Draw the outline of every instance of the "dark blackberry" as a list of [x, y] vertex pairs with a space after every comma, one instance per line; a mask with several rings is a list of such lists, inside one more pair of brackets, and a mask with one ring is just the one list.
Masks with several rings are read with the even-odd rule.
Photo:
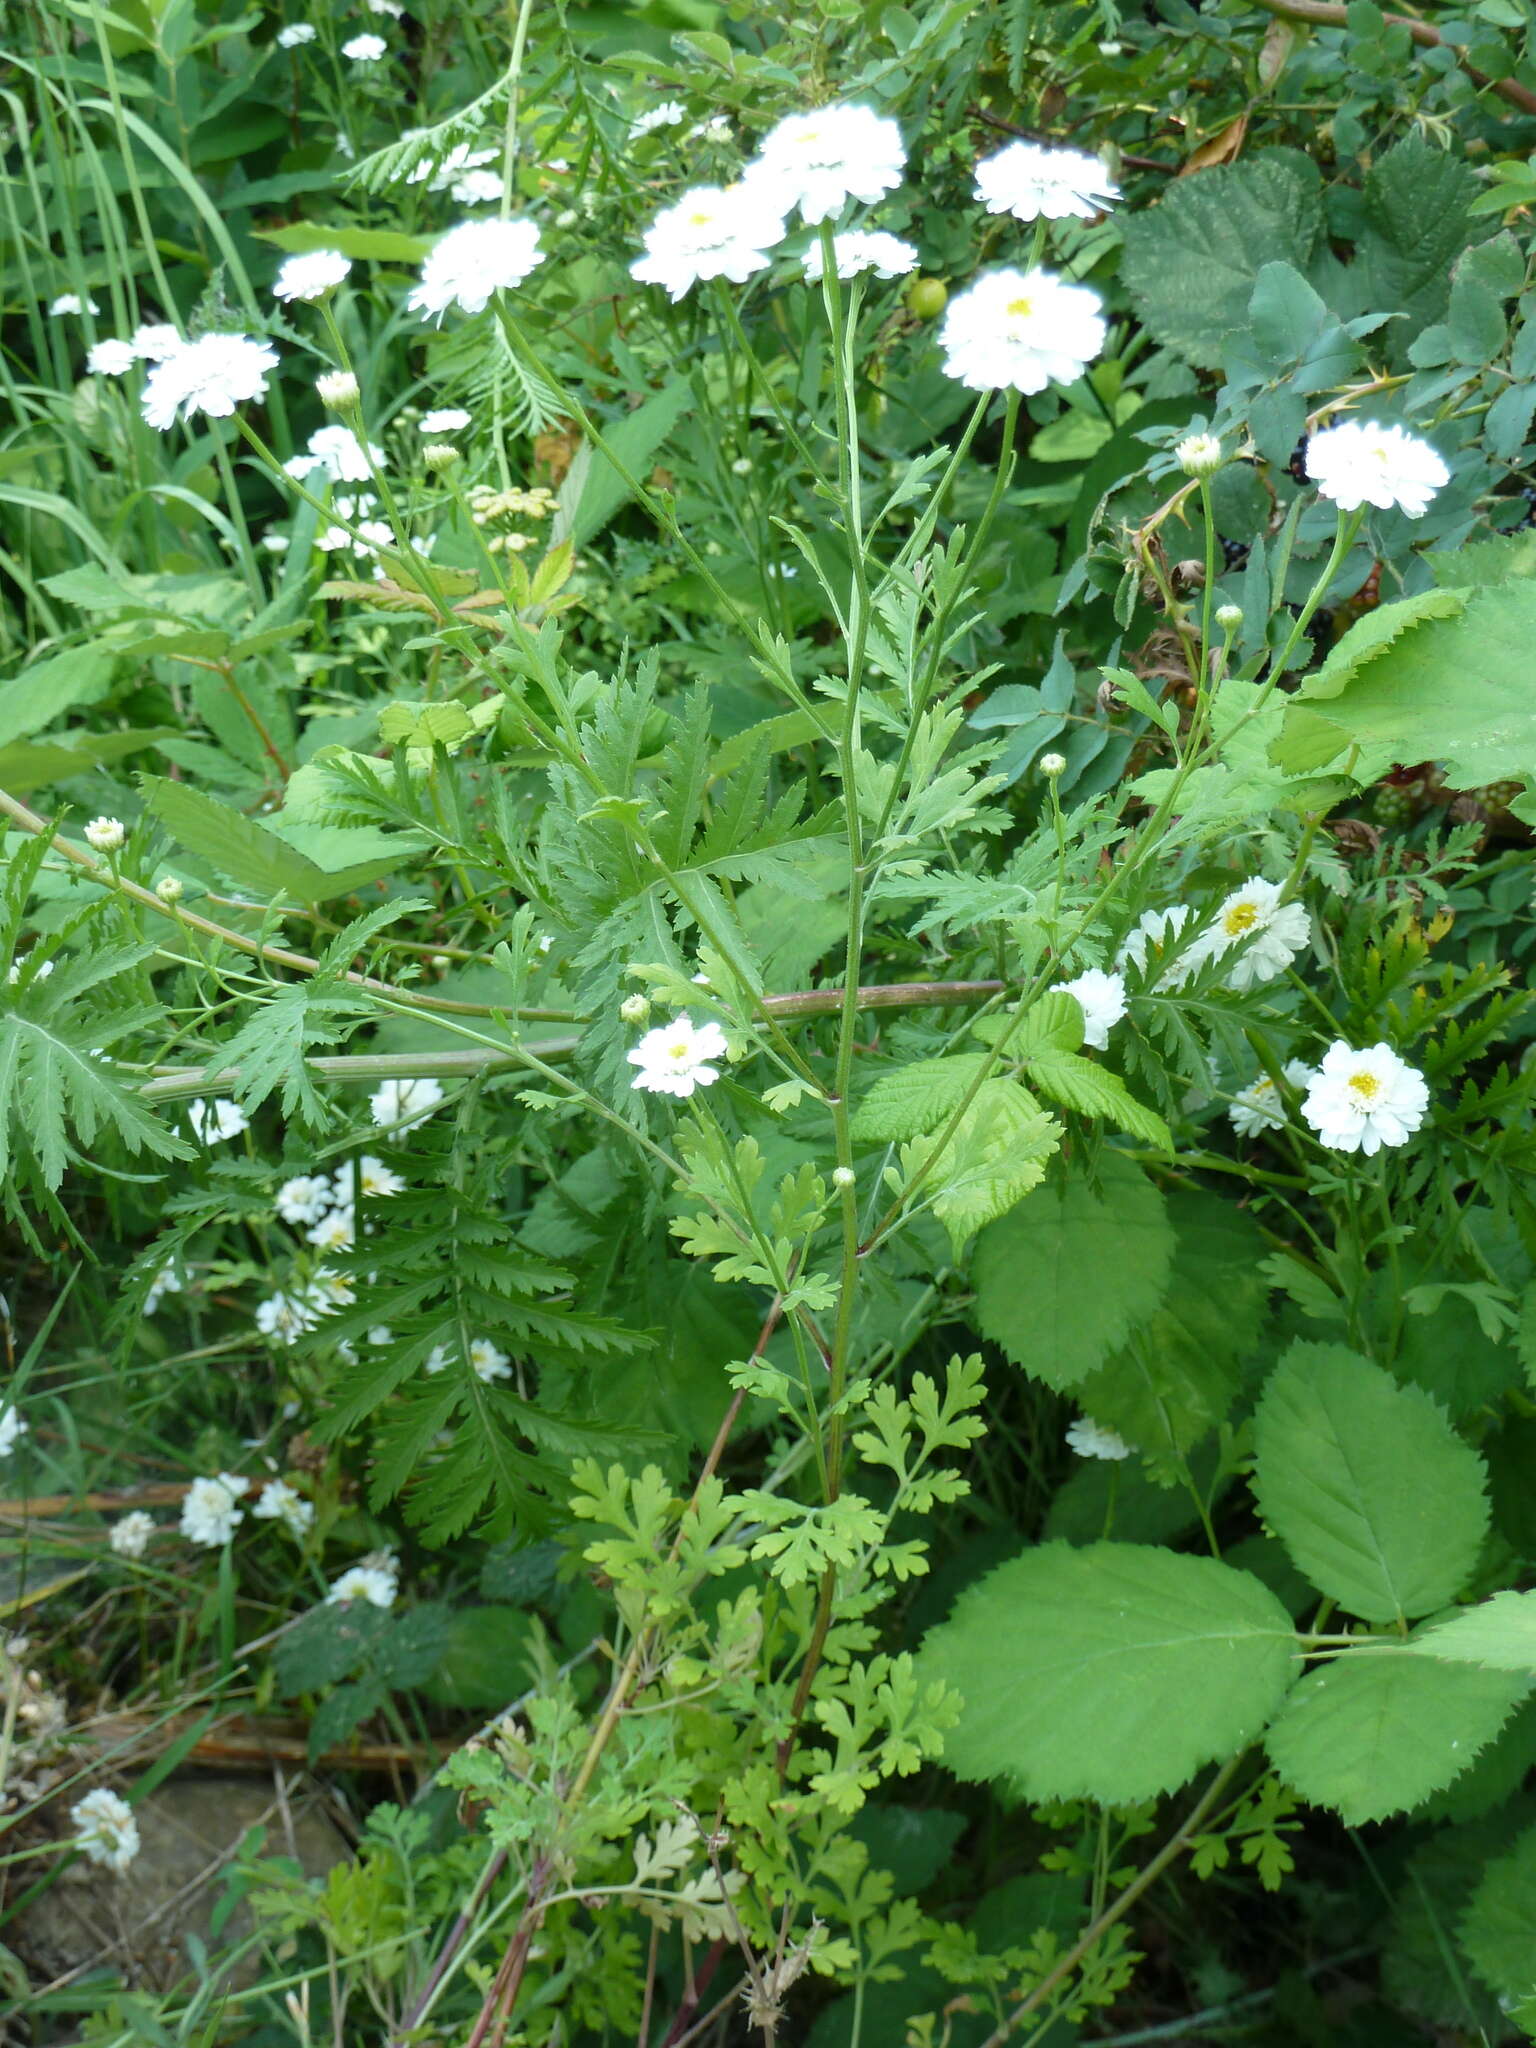
[[1303, 484], [1308, 481], [1304, 458], [1307, 445], [1307, 438], [1304, 434], [1297, 442], [1286, 465], [1286, 472], [1297, 482]]
[[1243, 566], [1247, 561], [1251, 551], [1251, 544], [1237, 541], [1223, 536], [1219, 537], [1225, 568], [1229, 570]]

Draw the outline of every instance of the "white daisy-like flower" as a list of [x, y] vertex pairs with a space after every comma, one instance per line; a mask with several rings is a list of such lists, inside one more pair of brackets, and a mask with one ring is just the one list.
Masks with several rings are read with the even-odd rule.
[[183, 1500], [180, 1521], [180, 1531], [190, 1542], [201, 1547], [219, 1548], [229, 1541], [244, 1517], [240, 1503], [245, 1496], [247, 1482], [240, 1475], [222, 1474], [194, 1479]]
[[135, 1510], [119, 1518], [112, 1526], [109, 1533], [110, 1549], [117, 1555], [133, 1559], [142, 1557], [156, 1529], [153, 1517], [144, 1510]]
[[426, 438], [450, 435], [463, 431], [471, 425], [472, 415], [462, 408], [449, 407], [433, 409], [422, 415], [418, 423], [418, 431]]
[[630, 123], [629, 132], [631, 138], [638, 138], [664, 128], [680, 125], [686, 119], [686, 109], [679, 101], [665, 101], [635, 117]]
[[327, 1604], [344, 1604], [360, 1599], [377, 1608], [388, 1609], [394, 1605], [399, 1592], [395, 1574], [381, 1566], [364, 1564], [349, 1568], [332, 1585], [326, 1597]]
[[174, 1263], [167, 1263], [156, 1272], [146, 1295], [142, 1311], [145, 1316], [153, 1315], [165, 1294], [183, 1292], [183, 1283]]
[[197, 1099], [188, 1104], [187, 1115], [195, 1135], [205, 1144], [226, 1141], [239, 1136], [249, 1128], [248, 1119], [238, 1104], [230, 1098]]
[[29, 1433], [29, 1425], [14, 1405], [0, 1406], [0, 1458], [10, 1456], [19, 1441]]
[[132, 369], [138, 360], [138, 356], [131, 342], [115, 339], [106, 339], [95, 344], [87, 352], [86, 367], [89, 374], [110, 377], [122, 376]]
[[305, 1234], [308, 1242], [325, 1252], [343, 1251], [351, 1248], [355, 1240], [355, 1217], [351, 1207], [336, 1207], [314, 1224]]
[[723, 114], [717, 114], [705, 120], [695, 131], [696, 137], [713, 142], [727, 142], [731, 139], [732, 131], [729, 117]]
[[74, 1844], [89, 1861], [118, 1873], [124, 1872], [138, 1854], [141, 1844], [139, 1831], [132, 1809], [126, 1800], [110, 1790], [99, 1788], [86, 1795], [70, 1808], [70, 1820], [76, 1831]]
[[1085, 286], [1072, 284], [1043, 269], [1024, 271], [1008, 268], [983, 275], [948, 304], [939, 336], [946, 373], [973, 390], [1012, 388], [1026, 395], [1038, 393], [1051, 383], [1071, 384], [1105, 345], [1106, 326], [1098, 295]]
[[484, 1382], [488, 1383], [512, 1377], [509, 1357], [489, 1339], [478, 1338], [471, 1341], [469, 1348], [469, 1361], [472, 1371]]
[[276, 1212], [281, 1220], [294, 1225], [307, 1225], [316, 1222], [331, 1205], [332, 1191], [329, 1177], [322, 1175], [301, 1175], [288, 1180], [278, 1189], [275, 1201]]
[[256, 1327], [261, 1334], [286, 1345], [292, 1345], [301, 1334], [313, 1327], [314, 1313], [308, 1304], [297, 1296], [277, 1292], [260, 1303], [255, 1312]]
[[88, 844], [98, 853], [108, 853], [120, 849], [126, 839], [126, 830], [121, 820], [99, 815], [84, 827], [84, 836]]
[[315, 1506], [280, 1477], [267, 1481], [251, 1512], [254, 1518], [281, 1521], [296, 1538], [302, 1539], [314, 1521]]
[[1322, 495], [1347, 513], [1367, 503], [1382, 510], [1397, 508], [1410, 518], [1422, 518], [1435, 494], [1449, 481], [1450, 471], [1438, 452], [1426, 441], [1395, 425], [1348, 420], [1313, 435], [1307, 442], [1304, 461], [1307, 475]]
[[1158, 964], [1172, 951], [1193, 914], [1190, 906], [1182, 904], [1144, 913], [1123, 943], [1116, 957], [1116, 967], [1122, 974], [1130, 966], [1160, 992], [1182, 987], [1193, 975], [1199, 964], [1191, 948], [1172, 963], [1160, 978], [1153, 979]]
[[436, 1344], [423, 1362], [423, 1368], [428, 1374], [437, 1375], [446, 1369], [450, 1361], [449, 1348], [442, 1344]]
[[402, 1192], [405, 1186], [403, 1178], [372, 1155], [363, 1155], [359, 1161], [346, 1161], [334, 1174], [335, 1202], [355, 1208], [359, 1184], [364, 1199], [384, 1199]]
[[351, 38], [341, 46], [341, 55], [353, 62], [367, 64], [379, 61], [386, 55], [387, 45], [384, 38], [371, 32], [364, 32]]
[[386, 1079], [369, 1098], [370, 1111], [375, 1125], [382, 1127], [398, 1126], [402, 1130], [412, 1128], [426, 1120], [443, 1099], [444, 1090], [435, 1078]]
[[208, 334], [181, 344], [157, 363], [145, 380], [140, 409], [148, 425], [167, 432], [178, 418], [185, 420], [198, 411], [210, 417], [229, 417], [240, 403], [260, 398], [265, 392], [269, 374], [277, 366], [278, 354], [270, 344], [242, 334]]
[[1098, 1423], [1086, 1416], [1082, 1416], [1069, 1425], [1066, 1431], [1066, 1442], [1079, 1456], [1109, 1461], [1119, 1461], [1132, 1456], [1132, 1447], [1123, 1440], [1116, 1431]]
[[1098, 157], [1071, 148], [1052, 148], [1017, 139], [976, 165], [975, 195], [991, 214], [1009, 213], [1024, 222], [1037, 220], [1090, 219], [1116, 202], [1122, 196]]
[[[1266, 1131], [1284, 1128], [1288, 1119], [1280, 1092], [1268, 1075], [1260, 1073], [1250, 1085], [1234, 1095], [1226, 1110], [1226, 1115], [1240, 1136], [1255, 1137]], [[1307, 1090], [1313, 1078], [1313, 1071], [1298, 1059], [1286, 1063], [1282, 1071], [1287, 1084], [1299, 1091]]]
[[861, 104], [837, 104], [784, 118], [765, 136], [745, 175], [747, 181], [771, 192], [786, 213], [796, 207], [811, 226], [838, 215], [849, 198], [871, 205], [901, 182], [907, 157], [898, 124]]
[[424, 159], [412, 167], [405, 180], [409, 184], [427, 183], [432, 191], [450, 190], [455, 182], [469, 172], [494, 164], [503, 156], [502, 148], [497, 145], [478, 147], [467, 141], [454, 144], [443, 158], [436, 160]]
[[634, 1089], [687, 1098], [699, 1087], [711, 1085], [719, 1078], [719, 1068], [712, 1063], [723, 1058], [728, 1047], [723, 1029], [713, 1020], [695, 1026], [687, 1014], [679, 1014], [669, 1023], [649, 1031], [625, 1058], [639, 1070], [631, 1083]]
[[1301, 1109], [1305, 1120], [1329, 1148], [1372, 1155], [1383, 1147], [1400, 1147], [1420, 1128], [1429, 1108], [1429, 1091], [1423, 1073], [1407, 1064], [1384, 1042], [1363, 1050], [1352, 1049], [1343, 1041], [1334, 1041], [1313, 1077]]
[[1127, 1015], [1126, 991], [1123, 976], [1097, 969], [1088, 969], [1073, 980], [1060, 985], [1060, 992], [1073, 997], [1081, 1009], [1084, 1021], [1083, 1044], [1093, 1049], [1107, 1049], [1109, 1030]]
[[278, 46], [285, 49], [294, 49], [314, 42], [317, 37], [317, 30], [314, 25], [307, 23], [297, 23], [285, 27], [279, 31], [275, 39]]
[[68, 292], [57, 296], [51, 303], [48, 310], [51, 316], [61, 316], [80, 315], [88, 311], [92, 315], [99, 313], [100, 309], [94, 299], [83, 299], [78, 293]]
[[530, 221], [495, 219], [464, 222], [449, 231], [430, 251], [422, 267], [420, 281], [408, 295], [408, 308], [440, 323], [443, 314], [453, 305], [466, 314], [476, 314], [486, 307], [495, 292], [519, 285], [543, 259], [537, 227]]
[[1310, 921], [1305, 907], [1297, 902], [1281, 903], [1281, 885], [1257, 878], [1229, 894], [1221, 903], [1215, 920], [1190, 951], [1192, 966], [1223, 956], [1238, 945], [1243, 948], [1226, 975], [1227, 987], [1243, 992], [1282, 974], [1310, 939]]
[[500, 172], [489, 169], [471, 169], [455, 180], [449, 188], [450, 196], [459, 203], [468, 206], [499, 204], [505, 193], [505, 180]]
[[136, 356], [144, 360], [155, 362], [163, 361], [185, 345], [182, 336], [173, 324], [165, 322], [142, 323], [131, 335], [130, 344]]
[[350, 427], [339, 424], [329, 424], [316, 429], [310, 436], [306, 452], [291, 458], [284, 466], [287, 473], [301, 481], [316, 471], [323, 471], [332, 481], [361, 482], [369, 480], [375, 470], [382, 467], [384, 456], [382, 449], [362, 442]]
[[337, 250], [318, 249], [290, 256], [282, 265], [272, 286], [273, 296], [285, 302], [313, 302], [322, 299], [344, 281], [351, 269], [351, 260]]
[[[909, 274], [916, 266], [919, 254], [913, 245], [893, 235], [880, 231], [853, 230], [834, 235], [833, 244], [837, 275], [843, 279], [850, 279], [870, 269], [883, 279]], [[807, 278], [819, 282], [824, 270], [824, 251], [819, 239], [806, 248], [804, 267]]]
[[366, 1333], [366, 1340], [371, 1347], [380, 1348], [393, 1343], [393, 1331], [389, 1326], [380, 1324], [369, 1327]]
[[728, 187], [698, 186], [685, 191], [675, 204], [661, 211], [643, 236], [644, 254], [630, 265], [631, 275], [641, 282], [659, 284], [675, 303], [696, 283], [722, 277], [739, 284], [769, 265], [771, 249], [784, 237], [786, 205], [768, 190], [743, 182]]
[[350, 1306], [355, 1300], [355, 1286], [350, 1276], [323, 1267], [318, 1269], [305, 1293], [305, 1301], [319, 1316], [333, 1313], [339, 1308]]

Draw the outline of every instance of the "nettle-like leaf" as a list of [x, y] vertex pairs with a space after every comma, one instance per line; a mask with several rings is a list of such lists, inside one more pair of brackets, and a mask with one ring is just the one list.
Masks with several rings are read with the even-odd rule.
[[1181, 1785], [1204, 1765], [1236, 1755], [1258, 1737], [1297, 1670], [1297, 1646], [1289, 1618], [1274, 1595], [1256, 1579], [1217, 1561], [1127, 1544], [1099, 1543], [1079, 1549], [1053, 1541], [997, 1568], [962, 1595], [949, 1620], [927, 1635], [919, 1659], [919, 1677], [946, 1679], [964, 1698], [959, 1723], [945, 1741], [945, 1760], [961, 1777], [1006, 1781], [1029, 1799], [1088, 1798], [1108, 1805], [1152, 1799]]
[[1272, 1761], [1285, 1782], [1308, 1801], [1334, 1809], [1352, 1826], [1411, 1810], [1453, 1782], [1497, 1735], [1531, 1686], [1526, 1674], [1488, 1671], [1416, 1657], [1404, 1646], [1383, 1643], [1354, 1650], [1304, 1677], [1291, 1693], [1265, 1739]]
[[1073, 1387], [1103, 1363], [1162, 1303], [1172, 1273], [1175, 1241], [1162, 1196], [1136, 1164], [1110, 1149], [1099, 1155], [1097, 1186], [1076, 1173], [1060, 1175], [980, 1235], [972, 1257], [976, 1325], [1018, 1365], [1058, 1390]]
[[921, 1135], [942, 1124], [958, 1107], [982, 1067], [984, 1054], [959, 1054], [918, 1061], [878, 1076], [860, 1103], [852, 1121], [852, 1136], [859, 1142], [901, 1141]]
[[1416, 1387], [1400, 1386], [1389, 1375], [1340, 1345], [1294, 1344], [1270, 1379], [1255, 1417], [1255, 1492], [1265, 1520], [1312, 1582], [1352, 1613], [1373, 1622], [1397, 1622], [1432, 1611], [1457, 1597], [1476, 1563], [1489, 1520], [1485, 1470], [1477, 1454], [1454, 1432], [1438, 1404]]

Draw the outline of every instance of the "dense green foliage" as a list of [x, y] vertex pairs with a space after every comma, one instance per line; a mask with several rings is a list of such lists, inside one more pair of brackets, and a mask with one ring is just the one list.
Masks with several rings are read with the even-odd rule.
[[[0, 1142], [6, 1242], [0, 1592], [30, 1645], [5, 1649], [5, 1982], [32, 2041], [635, 2044], [798, 2038], [826, 2048], [1062, 2048], [1073, 2040], [1536, 2040], [1536, 1249], [1533, 953], [1536, 307], [1529, 234], [1536, 80], [1527, 9], [1492, 0], [1411, 27], [1361, 0], [1305, 24], [1274, 3], [812, 5], [786, 18], [724, 0], [289, 15], [209, 0], [27, 0], [4, 53], [0, 474]], [[153, 1829], [153, 1787], [230, 1715], [301, 1717], [309, 1754], [367, 1813], [353, 1858], [316, 1880], [259, 1837], [233, 1854], [211, 1938], [167, 1989], [121, 1965], [29, 1982], [27, 1907], [81, 1869], [79, 1796], [115, 1786]], [[735, 178], [781, 119], [835, 102], [898, 122], [905, 170], [674, 297], [631, 272], [659, 209]], [[1098, 295], [1105, 332], [1033, 388], [952, 373], [973, 280], [1038, 265]], [[1121, 196], [1046, 221], [982, 208], [974, 167], [1015, 135], [1099, 153]], [[1317, 453], [1342, 421], [1405, 427], [1439, 483], [1341, 499]], [[464, 217], [535, 222], [542, 256], [503, 289], [487, 260], [424, 314], [434, 248]], [[272, 360], [231, 402], [154, 415], [188, 339], [240, 333]], [[167, 1730], [156, 1762], [94, 1740], [86, 1702], [138, 1708]], [[840, 277], [835, 227], [906, 236], [915, 267]], [[285, 260], [325, 250], [351, 262], [327, 290], [275, 297]], [[35, 1664], [71, 1709], [72, 1737], [20, 1716]], [[1019, 277], [998, 319], [1030, 322], [1052, 282]]]

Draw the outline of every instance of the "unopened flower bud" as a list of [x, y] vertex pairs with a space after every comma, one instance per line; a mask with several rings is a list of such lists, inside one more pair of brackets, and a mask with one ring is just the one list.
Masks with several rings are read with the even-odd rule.
[[1217, 625], [1228, 634], [1234, 633], [1242, 624], [1244, 613], [1239, 605], [1228, 603], [1218, 607], [1214, 614]]
[[1199, 479], [1208, 478], [1221, 468], [1224, 460], [1220, 441], [1216, 436], [1206, 433], [1199, 433], [1187, 437], [1177, 444], [1174, 452], [1177, 461], [1187, 475]]
[[846, 1166], [839, 1166], [834, 1169], [831, 1177], [834, 1185], [840, 1189], [847, 1189], [855, 1186], [857, 1177], [854, 1169]]
[[155, 892], [161, 901], [172, 906], [180, 900], [184, 892], [184, 883], [175, 875], [168, 875], [161, 878], [155, 886]]
[[632, 1026], [640, 1026], [647, 1022], [651, 1013], [651, 1005], [649, 1000], [644, 994], [636, 993], [625, 998], [620, 1005], [620, 1014], [623, 1021]]
[[357, 378], [350, 372], [338, 371], [324, 374], [316, 380], [315, 389], [322, 403], [330, 409], [339, 410], [357, 403], [360, 396], [360, 389]]
[[577, 225], [580, 217], [577, 211], [571, 208], [564, 208], [555, 218], [555, 227], [562, 229], [568, 229]]
[[447, 471], [457, 465], [462, 459], [461, 451], [450, 443], [434, 443], [426, 446], [423, 451], [423, 463], [428, 472], [435, 474]]
[[126, 837], [125, 827], [119, 819], [101, 816], [88, 823], [84, 830], [84, 836], [91, 847], [98, 853], [111, 853], [122, 847]]
[[1060, 776], [1065, 770], [1067, 765], [1065, 757], [1057, 752], [1049, 752], [1040, 756], [1037, 766], [1041, 774], [1052, 780]]
[[743, 476], [751, 473], [754, 466], [750, 457], [742, 456], [732, 461], [730, 466], [732, 475]]
[[944, 312], [948, 299], [948, 292], [943, 282], [937, 278], [920, 276], [912, 280], [906, 290], [905, 301], [908, 312], [916, 319], [933, 320]]

